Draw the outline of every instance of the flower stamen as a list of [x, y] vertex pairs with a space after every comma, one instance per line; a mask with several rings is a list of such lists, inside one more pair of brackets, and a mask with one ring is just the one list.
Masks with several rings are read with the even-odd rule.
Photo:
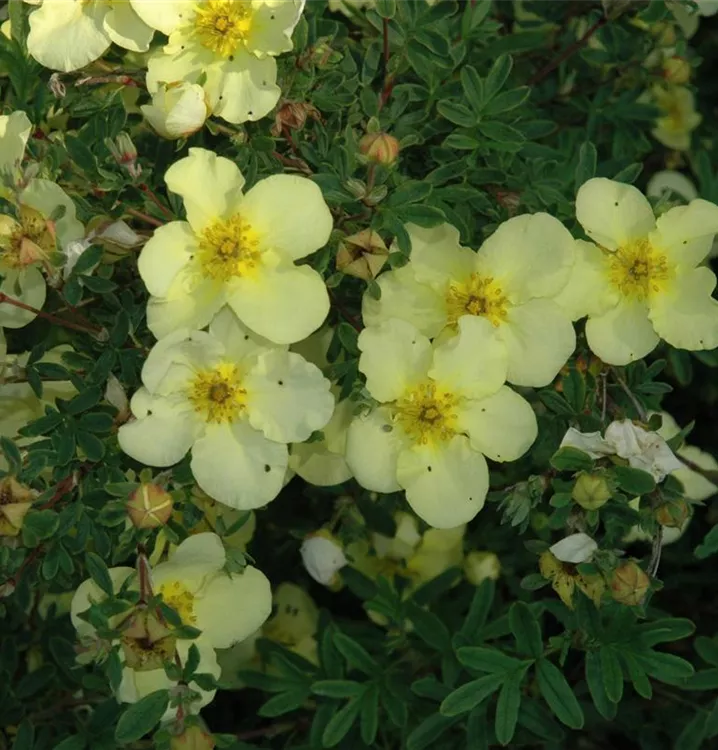
[[194, 23], [194, 29], [199, 41], [203, 46], [222, 57], [229, 58], [235, 53], [238, 47], [244, 43], [251, 30], [253, 13], [251, 3], [246, 0], [206, 0], [206, 2], [196, 4]]
[[499, 284], [491, 277], [483, 277], [478, 274], [473, 273], [466, 282], [452, 282], [446, 294], [446, 306], [449, 325], [455, 327], [459, 319], [465, 315], [481, 316], [487, 318], [496, 328], [506, 319], [508, 310], [508, 300]]
[[194, 406], [196, 412], [202, 415], [206, 422], [218, 424], [232, 422], [238, 418], [246, 406], [246, 390], [242, 388], [240, 374], [235, 364], [223, 363], [214, 369], [201, 372], [196, 376], [190, 388], [189, 399]]
[[435, 383], [427, 382], [411, 390], [396, 402], [394, 419], [398, 422], [406, 434], [420, 444], [425, 445], [430, 443], [447, 441], [456, 434], [457, 415], [454, 411], [457, 404], [457, 398], [451, 393], [438, 389]]
[[623, 296], [641, 301], [648, 299], [652, 293], [661, 292], [667, 283], [674, 276], [674, 271], [669, 265], [666, 256], [656, 251], [646, 237], [623, 245], [609, 255], [609, 278], [611, 283]]

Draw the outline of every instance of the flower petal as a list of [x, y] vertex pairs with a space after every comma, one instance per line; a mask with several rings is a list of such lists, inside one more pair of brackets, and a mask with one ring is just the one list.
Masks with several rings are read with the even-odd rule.
[[104, 19], [103, 26], [104, 31], [114, 43], [126, 49], [138, 52], [144, 52], [148, 50], [154, 34], [154, 30], [142, 20], [134, 10], [130, 2], [114, 2]]
[[278, 2], [263, 2], [259, 4], [255, 4], [251, 27], [246, 41], [247, 49], [261, 57], [267, 55], [275, 56], [292, 49], [292, 32], [300, 17], [303, 4], [294, 0]]
[[[673, 193], [677, 195], [687, 202], [693, 201], [698, 198], [698, 192], [693, 182], [686, 176], [682, 173], [674, 170], [663, 170], [656, 173], [649, 179], [646, 190], [646, 196], [660, 199], [667, 195], [671, 198]], [[660, 227], [660, 216], [656, 223]]]
[[687, 206], [676, 206], [660, 216], [656, 223], [656, 231], [650, 236], [653, 246], [667, 255], [670, 261], [680, 267], [695, 267], [706, 257], [712, 248], [714, 237], [718, 231], [718, 206], [706, 200], [694, 200]]
[[551, 553], [560, 561], [575, 564], [579, 564], [588, 561], [593, 555], [598, 548], [597, 544], [591, 537], [584, 533], [575, 533], [564, 538], [549, 548]]
[[334, 407], [334, 397], [330, 391], [330, 383], [316, 366], [308, 362], [297, 353], [274, 349], [259, 355], [256, 363], [242, 381], [247, 393], [247, 407], [250, 424], [271, 440], [284, 443], [299, 442], [308, 439], [313, 432], [324, 427], [331, 417]]
[[435, 348], [432, 367], [429, 371], [430, 377], [448, 391], [473, 398], [481, 398], [497, 391], [506, 379], [507, 367], [507, 354], [505, 346], [498, 336], [496, 328], [485, 318], [474, 316], [464, 316], [458, 320], [459, 333]]
[[272, 594], [269, 580], [261, 571], [252, 566], [247, 566], [240, 574], [218, 575], [207, 586], [202, 596], [195, 599], [195, 612], [197, 619], [197, 627], [202, 630], [202, 638], [208, 640], [215, 649], [228, 648], [249, 636], [262, 626], [272, 612]]
[[586, 334], [589, 346], [594, 353], [606, 363], [616, 365], [626, 365], [649, 354], [656, 346], [660, 340], [654, 329], [648, 316], [648, 308], [644, 303], [624, 300], [603, 315], [589, 318], [586, 324]]
[[288, 453], [286, 445], [270, 441], [246, 422], [242, 421], [229, 425], [210, 425], [203, 436], [195, 442], [192, 451], [191, 470], [198, 484], [210, 497], [228, 506], [242, 510], [254, 509], [266, 505], [278, 495], [283, 485]]
[[59, 244], [63, 248], [70, 242], [84, 237], [84, 228], [82, 224], [76, 217], [76, 210], [73, 200], [55, 183], [46, 179], [33, 178], [21, 193], [19, 199], [21, 203], [37, 210], [49, 219], [59, 207], [64, 207], [64, 214], [55, 221], [55, 230]]
[[174, 221], [157, 228], [152, 237], [144, 246], [138, 258], [138, 269], [141, 277], [150, 294], [159, 297], [167, 295], [179, 271], [189, 262], [190, 258], [198, 249], [196, 236], [187, 222]]
[[508, 371], [506, 379], [513, 384], [521, 386], [541, 387], [547, 385], [553, 380], [575, 350], [576, 338], [573, 326], [568, 316], [552, 299], [535, 299], [509, 309], [506, 321], [499, 326], [497, 333], [507, 348], [508, 358]]
[[[46, 281], [38, 268], [31, 266], [24, 269], [7, 271], [0, 285], [0, 292], [8, 296], [21, 301], [39, 310], [43, 307], [46, 297]], [[6, 302], [0, 304], [0, 326], [7, 328], [22, 328], [36, 318], [36, 313], [15, 306]]]
[[155, 0], [130, 0], [130, 4], [134, 10], [145, 23], [154, 29], [156, 29], [169, 36], [181, 22], [183, 14], [187, 7], [186, 0], [163, 0], [159, 2]]
[[460, 428], [467, 432], [472, 449], [479, 451], [494, 461], [513, 461], [524, 455], [534, 442], [537, 436], [537, 423], [535, 414], [529, 403], [509, 387], [503, 386], [498, 392], [484, 399], [471, 401], [459, 411], [458, 416]]
[[254, 278], [237, 279], [235, 290], [228, 302], [243, 323], [259, 335], [279, 344], [289, 344], [305, 338], [321, 326], [329, 310], [329, 299], [322, 277], [313, 269], [307, 266], [296, 267], [292, 265], [263, 270]]
[[[93, 603], [99, 603], [107, 599], [107, 594], [91, 579], [87, 579], [79, 585], [74, 594], [70, 606], [70, 615], [72, 624], [80, 637], [84, 635], [92, 635], [95, 631], [94, 627], [88, 622], [78, 616], [87, 611]], [[109, 568], [109, 573], [114, 592], [118, 592], [124, 583], [136, 571], [131, 566]]]
[[244, 184], [244, 178], [235, 163], [206, 149], [200, 148], [190, 148], [188, 156], [174, 163], [165, 174], [165, 181], [169, 190], [181, 196], [184, 202], [188, 222], [196, 233], [200, 233], [204, 229], [218, 219], [228, 218], [237, 211], [242, 200], [242, 191]]
[[552, 299], [569, 314], [572, 320], [577, 320], [587, 315], [602, 315], [619, 302], [619, 294], [609, 282], [606, 254], [592, 242], [577, 240], [575, 244], [575, 261], [567, 285]]
[[593, 178], [584, 183], [579, 189], [576, 199], [576, 217], [588, 235], [603, 247], [613, 250], [629, 241], [647, 236], [656, 226], [653, 211], [649, 202], [638, 189], [633, 186], [604, 178]]
[[223, 346], [226, 356], [232, 360], [237, 361], [259, 354], [268, 349], [283, 349], [287, 347], [278, 347], [267, 339], [257, 335], [243, 324], [231, 308], [225, 305], [214, 317], [209, 326], [209, 333]]
[[583, 433], [572, 427], [569, 427], [561, 442], [560, 447], [570, 447], [578, 449], [587, 454], [592, 458], [597, 458], [615, 453], [615, 449], [613, 445], [604, 440], [600, 432]]
[[314, 252], [325, 245], [332, 231], [333, 222], [331, 214], [319, 187], [309, 179], [300, 176], [280, 174], [271, 176], [259, 181], [246, 195], [241, 207], [242, 216], [259, 235], [260, 245], [266, 249], [278, 250], [294, 261]]
[[469, 521], [482, 509], [488, 489], [488, 470], [484, 456], [470, 448], [468, 438], [458, 435], [449, 441], [432, 445], [417, 445], [398, 454], [397, 475], [400, 484], [406, 491], [406, 497], [413, 510], [430, 526], [444, 529], [453, 528]]
[[392, 425], [388, 411], [382, 407], [354, 418], [347, 432], [346, 457], [347, 463], [359, 484], [367, 489], [378, 492], [394, 492], [401, 489], [397, 481], [397, 457], [407, 444], [406, 438], [400, 430]]
[[713, 349], [718, 346], [718, 302], [711, 296], [716, 284], [716, 276], [706, 267], [700, 267], [681, 273], [664, 293], [651, 299], [649, 316], [657, 333], [672, 346], [694, 351], [699, 350]]
[[361, 352], [358, 369], [367, 377], [367, 388], [373, 397], [382, 403], [398, 399], [408, 389], [425, 379], [431, 363], [432, 354], [430, 341], [418, 332], [410, 323], [396, 319], [392, 319], [380, 325], [365, 328], [358, 337], [358, 345]]
[[224, 566], [226, 562], [226, 553], [220, 537], [210, 531], [192, 535], [180, 543], [176, 550], [170, 556], [169, 563], [175, 566], [186, 567], [204, 567], [209, 571], [219, 572]]
[[[162, 467], [171, 466], [182, 459], [195, 441], [200, 427], [193, 411], [188, 408], [174, 412], [163, 410], [157, 414], [152, 411], [147, 416], [127, 423], [121, 426], [118, 432], [118, 441], [121, 449], [132, 458], [148, 466]], [[158, 402], [154, 399], [153, 406]]]
[[478, 251], [477, 266], [482, 274], [494, 278], [515, 304], [536, 297], [554, 296], [565, 286], [569, 278], [575, 255], [574, 241], [570, 233], [558, 220], [546, 213], [519, 215], [502, 223], [490, 238], [486, 240]]
[[432, 338], [438, 335], [446, 325], [447, 317], [445, 302], [443, 296], [427, 285], [418, 282], [413, 269], [413, 263], [409, 264], [398, 269], [381, 274], [376, 280], [382, 292], [379, 300], [370, 295], [368, 291], [364, 294], [362, 308], [362, 317], [366, 326], [374, 326], [393, 318], [401, 319], [411, 323], [424, 335]]
[[0, 141], [2, 148], [0, 155], [0, 172], [13, 171], [20, 165], [25, 151], [26, 144], [33, 126], [24, 111], [16, 111], [8, 115], [0, 116]]
[[110, 39], [102, 27], [104, 17], [108, 10], [107, 6], [95, 3], [86, 3], [81, 0], [45, 0], [42, 5], [31, 13], [29, 17], [30, 28], [27, 40], [28, 51], [35, 60], [47, 68], [67, 72], [79, 69], [102, 56], [111, 44]]
[[441, 288], [450, 281], [463, 281], [473, 272], [477, 254], [469, 248], [461, 246], [459, 231], [453, 225], [445, 224], [432, 228], [425, 228], [409, 223], [405, 228], [411, 240], [411, 265], [418, 282]]
[[258, 58], [244, 50], [239, 50], [235, 53], [233, 61], [211, 66], [207, 71], [207, 78], [205, 86], [214, 114], [234, 124], [239, 124], [249, 121], [256, 121], [266, 116], [276, 105], [281, 94], [281, 88], [276, 84], [277, 72], [277, 63], [273, 57]]

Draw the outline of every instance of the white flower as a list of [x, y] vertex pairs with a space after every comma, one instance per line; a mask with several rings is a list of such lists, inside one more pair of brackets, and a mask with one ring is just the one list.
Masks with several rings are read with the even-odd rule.
[[333, 539], [320, 535], [313, 535], [305, 539], [301, 547], [300, 552], [305, 569], [315, 581], [326, 586], [330, 585], [335, 579], [337, 572], [347, 564], [347, 559], [342, 548]]
[[680, 196], [687, 204], [699, 197], [698, 192], [693, 182], [686, 175], [674, 170], [663, 170], [654, 174], [650, 179], [647, 185], [646, 192], [647, 197], [660, 198], [667, 194], [669, 197], [673, 194]]
[[406, 226], [412, 245], [410, 262], [399, 269], [382, 274], [376, 279], [382, 291], [379, 300], [365, 292], [362, 312], [365, 323], [372, 326], [395, 317], [412, 323], [426, 336], [444, 341], [456, 331], [461, 318], [477, 316], [489, 321], [491, 336], [506, 354], [508, 381], [517, 385], [539, 387], [551, 382], [575, 349], [575, 332], [568, 315], [553, 299], [568, 282], [575, 255], [574, 241], [567, 229], [556, 219], [545, 213], [515, 217], [501, 224], [476, 252], [460, 245], [459, 231], [448, 223], [428, 230], [412, 224]]
[[453, 528], [472, 519], [482, 509], [488, 489], [488, 469], [484, 456], [497, 461], [514, 461], [524, 454], [535, 440], [537, 429], [535, 414], [527, 401], [505, 385], [506, 351], [493, 335], [491, 323], [483, 317], [463, 316], [458, 322], [459, 334], [436, 348], [408, 322], [395, 319], [365, 329], [359, 336], [360, 359], [359, 368], [367, 377], [366, 388], [379, 405], [370, 412], [352, 420], [347, 439], [346, 459], [358, 482], [367, 489], [379, 492], [406, 490], [407, 501], [421, 518], [436, 528]]
[[201, 2], [188, 2], [184, 0], [131, 0], [132, 6], [145, 22], [169, 37], [169, 43], [148, 62], [147, 86], [150, 93], [155, 93], [163, 83], [184, 82], [195, 84], [201, 79], [213, 113], [233, 123], [258, 120], [266, 115], [276, 104], [281, 92], [276, 84], [277, 66], [274, 57], [292, 49], [291, 34], [299, 19], [304, 3], [297, 0], [205, 0]]
[[559, 561], [568, 563], [577, 564], [589, 561], [598, 548], [597, 544], [591, 537], [584, 533], [575, 533], [561, 540], [550, 547], [549, 550]]
[[169, 84], [163, 84], [154, 92], [151, 105], [143, 105], [139, 108], [150, 124], [159, 135], [169, 139], [175, 139], [187, 137], [202, 128], [210, 112], [205, 92], [199, 84], [192, 84], [185, 82], [178, 82]]
[[259, 335], [281, 344], [299, 341], [320, 327], [329, 309], [328, 295], [322, 277], [308, 265], [296, 266], [295, 262], [322, 247], [328, 241], [332, 227], [332, 217], [317, 185], [309, 179], [292, 175], [273, 175], [258, 182], [246, 195], [242, 194], [244, 179], [234, 162], [204, 149], [192, 148], [189, 155], [172, 165], [164, 177], [169, 189], [183, 198], [188, 221], [171, 222], [158, 229], [144, 247], [138, 261], [140, 274], [151, 295], [147, 312], [148, 326], [158, 339], [182, 327], [203, 328], [224, 305], [229, 305], [244, 323]]
[[214, 499], [232, 507], [246, 510], [264, 506], [276, 496], [282, 488], [288, 460], [287, 443], [305, 440], [330, 419], [334, 405], [329, 383], [317, 368], [298, 355], [259, 339], [242, 326], [232, 311], [226, 308], [211, 323], [209, 333], [180, 331], [164, 338], [150, 352], [142, 371], [143, 386], [131, 399], [131, 409], [137, 419], [122, 426], [118, 435], [121, 448], [130, 456], [150, 466], [171, 466], [192, 449], [191, 469], [199, 486]]
[[30, 14], [29, 22], [30, 28], [27, 40], [28, 51], [40, 64], [52, 69], [67, 72], [81, 68], [102, 56], [113, 42], [126, 49], [141, 52], [147, 51], [154, 32], [136, 14], [127, 0], [43, 0], [41, 6]]
[[661, 482], [667, 474], [684, 467], [671, 450], [659, 433], [648, 431], [626, 419], [612, 422], [606, 429], [604, 438], [599, 432], [589, 433], [582, 433], [570, 427], [561, 443], [561, 447], [573, 447], [583, 451], [594, 458], [610, 455], [615, 455], [628, 460], [630, 466], [650, 473], [657, 482]]

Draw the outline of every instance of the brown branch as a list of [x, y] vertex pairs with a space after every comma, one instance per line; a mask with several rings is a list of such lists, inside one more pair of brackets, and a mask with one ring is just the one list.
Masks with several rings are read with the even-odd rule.
[[604, 15], [590, 27], [581, 38], [565, 49], [560, 55], [539, 71], [529, 80], [527, 85], [532, 86], [541, 81], [570, 57], [585, 46], [593, 35], [608, 23], [608, 18]]
[[638, 414], [640, 420], [644, 422], [648, 422], [648, 415], [645, 409], [632, 392], [625, 381], [621, 376], [615, 367], [611, 367], [610, 369], [619, 385], [627, 395]]
[[104, 329], [88, 324], [81, 324], [73, 322], [45, 312], [20, 301], [4, 293], [0, 292], [0, 304], [6, 303], [18, 308], [31, 312], [39, 317], [66, 328], [97, 335], [102, 333]]
[[160, 227], [163, 226], [163, 222], [150, 216], [147, 214], [132, 208], [128, 207], [125, 209], [125, 213], [140, 219], [143, 221], [156, 227]]
[[142, 183], [139, 187], [142, 192], [169, 218], [173, 220], [175, 218], [173, 213], [161, 202], [157, 196], [146, 183]]
[[391, 96], [394, 84], [393, 78], [389, 72], [390, 53], [389, 40], [389, 18], [382, 18], [383, 25], [382, 29], [383, 37], [383, 47], [384, 75], [385, 75], [383, 88], [379, 100], [378, 107], [380, 111], [387, 102]]

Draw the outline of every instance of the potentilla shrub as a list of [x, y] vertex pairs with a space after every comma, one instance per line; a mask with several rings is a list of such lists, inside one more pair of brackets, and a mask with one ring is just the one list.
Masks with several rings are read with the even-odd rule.
[[713, 564], [718, 547], [717, 491], [718, 311], [711, 260], [718, 227], [718, 133], [715, 114], [718, 31], [715, 0], [564, 2], [465, 0], [9, 0], [0, 37], [0, 563], [0, 750], [224, 749], [473, 750], [502, 746], [566, 750], [607, 747], [692, 750], [713, 746], [718, 736], [718, 649]]

